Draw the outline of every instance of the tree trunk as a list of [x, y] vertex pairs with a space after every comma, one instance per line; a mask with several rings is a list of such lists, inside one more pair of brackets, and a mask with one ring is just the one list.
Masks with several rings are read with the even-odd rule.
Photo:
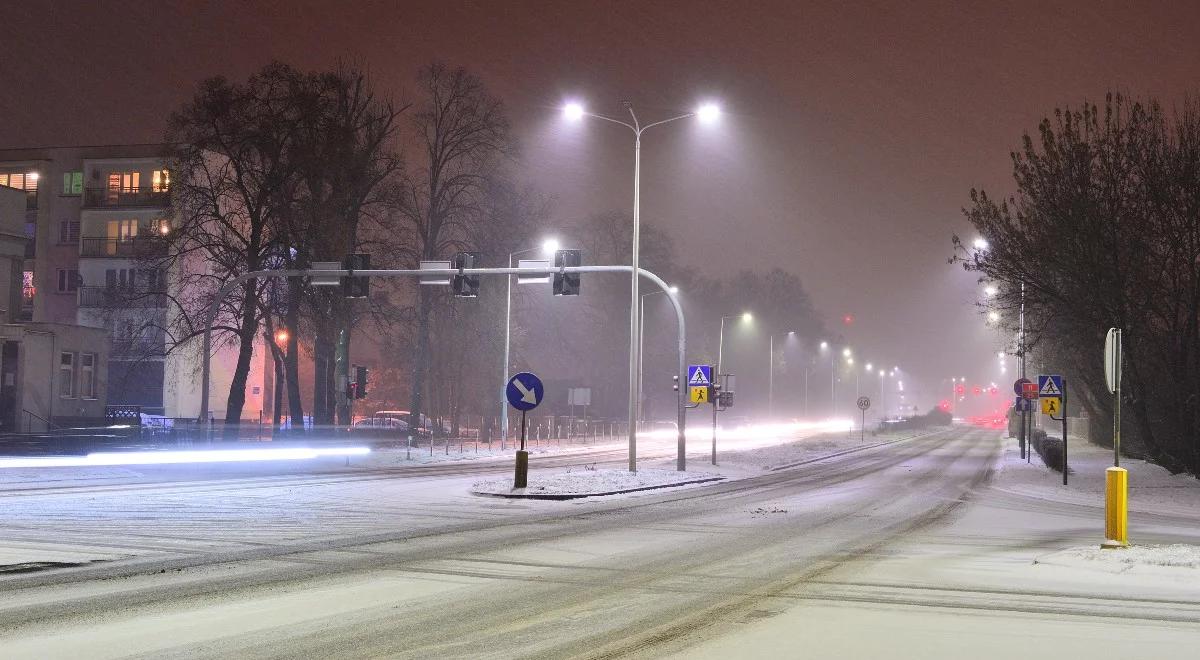
[[[236, 437], [245, 401], [245, 393], [253, 352], [254, 335], [257, 329], [255, 321], [256, 307], [253, 301], [256, 294], [256, 281], [252, 279], [246, 282], [243, 288], [244, 301], [241, 322], [243, 333], [239, 339], [239, 347], [237, 363], [234, 371], [227, 400], [225, 424], [227, 437]], [[249, 334], [244, 333], [246, 329], [252, 329]]]
[[352, 402], [347, 395], [348, 385], [350, 381], [350, 360], [349, 356], [351, 335], [348, 314], [342, 314], [340, 321], [334, 355], [334, 371], [336, 411], [337, 424], [347, 428], [352, 424], [351, 415]]
[[292, 421], [291, 425], [293, 433], [304, 431], [304, 416], [298, 369], [298, 337], [299, 317], [302, 291], [299, 278], [290, 278], [288, 289], [288, 303], [285, 318], [285, 326], [288, 333], [288, 338], [284, 360], [284, 365], [287, 387], [289, 414]]

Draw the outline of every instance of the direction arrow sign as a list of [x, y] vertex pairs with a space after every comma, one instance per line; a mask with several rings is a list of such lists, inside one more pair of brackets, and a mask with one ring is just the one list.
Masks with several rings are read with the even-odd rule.
[[1038, 375], [1038, 385], [1039, 397], [1045, 398], [1049, 397], [1056, 398], [1062, 396], [1062, 375]]
[[531, 410], [538, 406], [544, 395], [544, 389], [542, 381], [534, 374], [527, 372], [520, 372], [511, 377], [506, 387], [506, 397], [510, 405], [516, 409], [523, 412]]

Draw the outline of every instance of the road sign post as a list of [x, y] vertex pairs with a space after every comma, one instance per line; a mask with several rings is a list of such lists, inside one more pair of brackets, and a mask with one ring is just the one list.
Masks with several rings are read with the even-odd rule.
[[1127, 547], [1128, 511], [1127, 503], [1128, 477], [1127, 471], [1119, 466], [1121, 383], [1122, 361], [1122, 330], [1117, 328], [1111, 328], [1106, 337], [1104, 356], [1106, 383], [1113, 396], [1113, 427], [1114, 465], [1106, 470], [1105, 525], [1105, 538], [1101, 548], [1118, 548]]
[[862, 422], [860, 428], [860, 443], [865, 441], [865, 417], [866, 411], [870, 408], [871, 404], [869, 397], [865, 396], [860, 396], [857, 401], [857, 405], [861, 412], [862, 416]]
[[1025, 397], [1024, 388], [1030, 381], [1022, 376], [1015, 381], [1013, 386], [1015, 395], [1018, 397], [1017, 409], [1021, 414], [1021, 421], [1018, 432], [1018, 439], [1020, 458], [1026, 458], [1027, 442], [1026, 426], [1027, 412], [1029, 408], [1028, 401]]
[[544, 396], [544, 387], [542, 381], [534, 374], [527, 372], [521, 372], [512, 376], [506, 385], [506, 398], [511, 406], [521, 412], [521, 427], [520, 448], [516, 454], [514, 489], [527, 488], [528, 454], [525, 448], [527, 427], [526, 422], [526, 413], [539, 405]]
[[[1059, 375], [1038, 375], [1038, 388], [1042, 413], [1054, 420], [1062, 422], [1063, 458], [1062, 472], [1063, 476], [1063, 486], [1068, 484], [1068, 436], [1066, 405], [1066, 379]], [[1058, 413], [1062, 417], [1055, 417]]]

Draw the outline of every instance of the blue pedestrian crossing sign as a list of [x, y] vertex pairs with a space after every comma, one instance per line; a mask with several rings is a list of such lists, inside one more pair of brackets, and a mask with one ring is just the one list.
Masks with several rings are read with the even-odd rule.
[[1062, 375], [1038, 375], [1038, 382], [1039, 398], [1060, 398], [1063, 396]]
[[713, 398], [712, 386], [713, 382], [711, 365], [690, 365], [687, 370], [688, 380], [687, 384], [690, 402], [694, 404], [711, 403]]
[[521, 372], [512, 376], [506, 385], [506, 397], [510, 405], [520, 411], [525, 412], [537, 407], [543, 398], [544, 394], [543, 382], [534, 374], [527, 372]]
[[712, 365], [690, 365], [688, 368], [688, 387], [712, 386]]

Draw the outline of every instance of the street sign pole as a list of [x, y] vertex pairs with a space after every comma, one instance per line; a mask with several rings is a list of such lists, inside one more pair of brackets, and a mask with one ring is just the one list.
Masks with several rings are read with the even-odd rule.
[[1067, 409], [1067, 380], [1064, 376], [1062, 380], [1062, 404], [1061, 408], [1062, 414], [1063, 456], [1063, 463], [1062, 470], [1064, 486], [1068, 485], [1068, 432]]

